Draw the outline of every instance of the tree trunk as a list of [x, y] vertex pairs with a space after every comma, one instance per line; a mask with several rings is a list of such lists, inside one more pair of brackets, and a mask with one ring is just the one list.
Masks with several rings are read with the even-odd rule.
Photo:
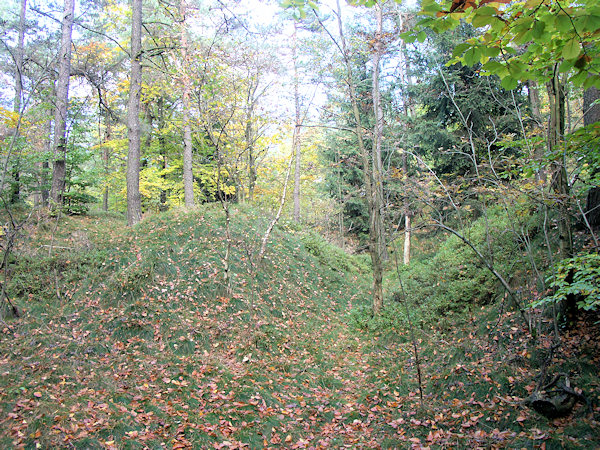
[[251, 203], [254, 198], [254, 191], [256, 183], [257, 176], [255, 158], [254, 160], [253, 148], [250, 148], [248, 158], [248, 199]]
[[[593, 105], [593, 102], [600, 99], [600, 90], [594, 87], [584, 90], [583, 99], [584, 121], [584, 127], [600, 121], [600, 104]], [[588, 192], [586, 206], [586, 217], [589, 223], [592, 228], [600, 228], [600, 187], [592, 187]], [[597, 175], [599, 169], [595, 169], [592, 175]]]
[[140, 163], [141, 150], [140, 145], [141, 141], [140, 118], [139, 120], [142, 73], [141, 59], [142, 55], [141, 39], [142, 25], [142, 0], [133, 0], [131, 43], [131, 73], [127, 120], [129, 145], [127, 163], [127, 213], [128, 225], [132, 226], [140, 222], [142, 217], [141, 206], [141, 199], [139, 187]]
[[[532, 80], [527, 82], [529, 101], [533, 119], [539, 127], [543, 127], [543, 121], [541, 113], [541, 105], [537, 83]], [[544, 151], [543, 146], [535, 146], [533, 157], [540, 167], [535, 174], [536, 181], [543, 181], [545, 184], [546, 178], [546, 173], [543, 167], [542, 161], [544, 157]]]
[[103, 211], [107, 212], [109, 209], [109, 192], [108, 179], [110, 172], [110, 150], [108, 144], [112, 137], [112, 131], [110, 114], [106, 110], [105, 119], [105, 131], [103, 155], [103, 159], [105, 175], [105, 185], [103, 195]]
[[[566, 166], [563, 152], [560, 157], [556, 156], [552, 164], [552, 187], [557, 198], [558, 211], [559, 250], [561, 258], [568, 258], [572, 256], [572, 231], [569, 213], [569, 188], [566, 170]], [[548, 88], [548, 92], [550, 103], [550, 113], [549, 136], [548, 142], [550, 154], [558, 153], [565, 131], [565, 100], [563, 88], [559, 80], [558, 73], [556, 73], [551, 82]]]
[[[405, 219], [404, 240], [404, 244], [403, 261], [404, 265], [409, 265], [411, 256], [411, 237], [412, 233], [411, 226], [411, 212], [409, 206], [408, 198], [406, 194], [404, 196], [404, 209]], [[403, 164], [403, 168], [405, 179], [408, 179], [407, 162], [407, 157], [405, 152], [403, 152], [402, 159]]]
[[274, 227], [277, 223], [280, 218], [285, 203], [287, 191], [293, 160], [293, 153], [289, 161], [285, 176], [284, 185], [281, 196], [280, 200], [279, 207], [275, 216], [270, 223], [261, 241], [261, 246], [257, 258], [258, 261], [262, 261], [264, 257], [266, 251], [266, 247], [271, 233]]
[[372, 170], [372, 166], [369, 160], [369, 155], [364, 144], [363, 137], [363, 129], [361, 122], [358, 100], [354, 83], [353, 78], [351, 62], [349, 58], [348, 51], [343, 30], [341, 8], [338, 0], [336, 0], [337, 8], [337, 16], [341, 45], [346, 71], [348, 89], [355, 121], [355, 131], [361, 156], [363, 168], [363, 175], [366, 192], [366, 201], [369, 213], [369, 251], [371, 258], [373, 269], [373, 310], [374, 314], [379, 314], [383, 307], [383, 269], [381, 257], [378, 246], [379, 238], [375, 224], [379, 221], [380, 206], [377, 201], [378, 197], [375, 194]]
[[190, 100], [191, 80], [188, 72], [189, 68], [188, 41], [186, 26], [186, 4], [185, 0], [181, 0], [180, 5], [180, 12], [182, 17], [181, 34], [182, 69], [183, 83], [183, 93], [182, 97], [183, 109], [183, 118], [184, 134], [183, 139], [184, 143], [183, 162], [184, 200], [186, 208], [190, 208], [194, 206], [194, 189], [193, 170], [192, 166], [193, 156], [192, 135], [190, 119]]
[[[158, 135], [159, 151], [161, 162], [161, 167], [162, 171], [161, 175], [161, 179], [163, 183], [163, 187], [161, 187], [159, 203], [159, 211], [165, 211], [168, 209], [167, 202], [167, 191], [163, 188], [166, 184], [167, 153], [167, 142], [164, 133], [160, 132]], [[164, 130], [166, 126], [165, 121], [164, 98], [161, 94], [158, 99], [158, 130]], [[185, 201], [185, 189], [184, 191], [184, 203]]]
[[373, 59], [372, 92], [374, 115], [375, 117], [373, 155], [372, 162], [372, 168], [376, 203], [380, 209], [375, 223], [377, 240], [377, 246], [380, 256], [383, 260], [387, 260], [388, 256], [385, 238], [384, 212], [383, 169], [381, 151], [381, 147], [383, 136], [384, 121], [379, 82], [380, 70], [380, 62], [383, 51], [383, 43], [382, 39], [383, 35], [383, 15], [381, 5], [377, 2], [374, 8], [376, 16], [377, 28], [373, 48]]
[[[258, 80], [249, 74], [249, 83], [246, 101], [246, 117], [245, 136], [247, 156], [248, 188], [248, 201], [253, 201], [257, 176], [256, 167], [255, 150], [254, 146], [255, 142], [255, 138], [253, 130], [252, 121], [255, 105], [256, 104], [255, 97], [258, 86]], [[242, 203], [245, 199], [245, 193], [242, 186], [242, 182], [240, 179], [240, 194], [239, 199]]]
[[66, 180], [66, 163], [67, 141], [66, 125], [68, 104], [68, 96], [71, 60], [71, 53], [72, 31], [75, 4], [75, 0], [65, 0], [61, 36], [61, 46], [58, 58], [58, 76], [56, 88], [56, 102], [54, 126], [54, 163], [50, 196], [51, 206], [54, 207], [62, 204]]
[[[15, 65], [16, 67], [15, 84], [14, 113], [21, 114], [22, 97], [23, 85], [22, 86], [24, 47], [25, 21], [26, 15], [26, 8], [27, 0], [22, 0], [21, 5], [19, 21], [18, 38], [17, 48], [15, 54]], [[18, 158], [13, 169], [13, 185], [11, 195], [11, 203], [16, 203], [19, 201], [20, 193], [20, 179]], [[18, 138], [18, 129], [15, 127], [15, 138]]]
[[596, 122], [600, 121], [600, 104], [592, 105], [595, 101], [600, 99], [600, 90], [594, 87], [592, 87], [584, 91], [583, 98], [584, 125], [586, 126]]
[[[39, 188], [41, 196], [41, 206], [45, 207], [49, 206], [49, 198], [50, 194], [47, 187], [48, 175], [50, 172], [50, 168], [49, 161], [45, 158], [38, 166], [39, 170]], [[47, 128], [47, 134], [44, 140], [44, 147], [42, 152], [49, 156], [52, 151], [52, 141], [50, 137], [54, 128], [52, 118], [51, 120], [52, 114], [50, 114], [46, 124]], [[51, 83], [52, 87], [55, 83]]]
[[340, 239], [340, 245], [342, 249], [345, 249], [345, 238], [344, 215], [344, 206], [342, 192], [342, 180], [341, 157], [340, 146], [337, 146], [336, 157], [336, 163], [338, 170], [338, 197], [340, 204], [340, 208], [338, 220]]
[[293, 198], [294, 202], [293, 213], [293, 219], [296, 223], [300, 221], [300, 200], [301, 162], [301, 142], [300, 138], [301, 126], [300, 110], [299, 89], [299, 83], [297, 61], [297, 20], [294, 20], [294, 27], [292, 49], [294, 77], [294, 91], [295, 113], [294, 145], [295, 157], [294, 185]]

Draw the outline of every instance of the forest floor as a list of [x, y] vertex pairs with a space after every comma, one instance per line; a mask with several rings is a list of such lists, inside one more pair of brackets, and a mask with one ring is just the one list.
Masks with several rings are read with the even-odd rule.
[[[23, 317], [0, 322], [0, 448], [54, 448], [340, 448], [600, 448], [600, 334], [597, 326], [587, 321], [563, 336], [561, 345], [547, 361], [552, 339], [542, 335], [533, 341], [518, 314], [491, 306], [475, 311], [449, 326], [415, 330], [419, 353], [423, 399], [420, 395], [413, 345], [408, 330], [398, 329], [375, 333], [356, 328], [351, 319], [352, 309], [368, 303], [368, 275], [359, 263], [336, 252], [319, 253], [297, 228], [283, 224], [273, 236], [267, 259], [258, 265], [253, 257], [266, 223], [249, 210], [233, 211], [231, 267], [233, 277], [229, 292], [221, 281], [226, 238], [219, 209], [207, 208], [190, 213], [174, 212], [144, 221], [135, 231], [127, 230], [119, 220], [95, 215], [64, 219], [51, 245], [52, 225], [32, 225], [17, 252], [9, 291], [23, 311]], [[536, 376], [546, 362], [548, 373], [569, 372], [573, 388], [580, 389], [592, 406], [579, 403], [568, 417], [549, 420], [521, 404], [536, 387]], [[55, 247], [48, 256], [48, 244]]]

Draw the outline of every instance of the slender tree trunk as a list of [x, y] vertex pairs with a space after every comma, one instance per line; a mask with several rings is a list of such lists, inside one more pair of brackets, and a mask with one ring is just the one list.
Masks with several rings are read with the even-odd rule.
[[[167, 153], [167, 142], [164, 133], [159, 133], [158, 136], [159, 150], [161, 161], [161, 170], [162, 168], [161, 178], [164, 186], [166, 183]], [[165, 125], [164, 97], [161, 95], [158, 99], [158, 129], [161, 130], [165, 129], [166, 123]], [[159, 211], [165, 211], [168, 209], [167, 202], [167, 191], [163, 188], [161, 188], [159, 206]], [[184, 202], [185, 200], [185, 191], [184, 193]]]
[[[45, 157], [43, 161], [39, 165], [39, 183], [40, 183], [39, 187], [41, 195], [41, 205], [45, 207], [49, 206], [50, 194], [47, 187], [48, 180], [48, 175], [50, 172], [50, 167], [48, 159]], [[54, 128], [53, 122], [51, 118], [53, 114], [50, 114], [46, 124], [47, 128], [47, 135], [44, 141], [44, 147], [42, 151], [47, 155], [51, 154], [53, 145], [50, 137]], [[53, 87], [55, 83], [51, 83]]]
[[[566, 170], [566, 162], [564, 156], [564, 152], [562, 152], [560, 157], [555, 155], [552, 165], [552, 187], [557, 198], [558, 211], [559, 251], [562, 258], [567, 258], [572, 256], [572, 231], [569, 213], [569, 188]], [[549, 146], [550, 154], [558, 154], [565, 130], [565, 104], [564, 92], [557, 73], [556, 73], [551, 82], [548, 88], [548, 93], [550, 101]]]
[[279, 207], [275, 216], [270, 223], [261, 241], [261, 246], [257, 257], [258, 261], [262, 261], [266, 252], [266, 247], [271, 233], [274, 227], [277, 223], [280, 218], [285, 203], [287, 191], [293, 160], [293, 155], [292, 153], [286, 172], [284, 184], [280, 200]]
[[186, 14], [187, 12], [185, 0], [181, 0], [180, 5], [180, 13], [182, 17], [181, 34], [182, 67], [183, 87], [183, 93], [182, 97], [183, 109], [184, 143], [183, 164], [184, 202], [186, 207], [190, 208], [194, 206], [194, 185], [192, 164], [193, 156], [192, 135], [190, 117], [190, 102], [191, 80], [188, 72], [189, 70], [188, 39], [186, 25]]
[[337, 156], [336, 164], [338, 168], [338, 196], [340, 204], [339, 219], [339, 232], [340, 236], [341, 248], [344, 249], [345, 247], [345, 238], [344, 215], [344, 206], [342, 192], [342, 179], [341, 157], [340, 146], [337, 146], [336, 158]]
[[[248, 190], [248, 201], [253, 201], [257, 175], [256, 170], [256, 163], [254, 150], [254, 141], [255, 137], [253, 132], [252, 119], [256, 102], [255, 101], [255, 97], [258, 86], [258, 79], [253, 79], [255, 78], [248, 73], [249, 83], [246, 101], [246, 117], [245, 136], [247, 156]], [[240, 179], [240, 195], [239, 200], [243, 202], [245, 199], [245, 193]]]
[[383, 15], [381, 5], [377, 2], [374, 8], [376, 17], [377, 27], [373, 48], [373, 58], [372, 93], [374, 114], [375, 118], [374, 135], [374, 154], [372, 160], [372, 168], [376, 202], [379, 208], [379, 212], [375, 223], [377, 240], [377, 247], [382, 260], [387, 260], [388, 256], [385, 238], [384, 211], [383, 169], [381, 150], [383, 135], [384, 121], [379, 82], [380, 70], [380, 62], [383, 51]]
[[[539, 95], [538, 85], [535, 81], [531, 80], [527, 82], [528, 94], [532, 116], [535, 122], [541, 127], [543, 126], [543, 120], [541, 112], [541, 103]], [[546, 173], [541, 163], [544, 157], [544, 147], [539, 145], [535, 147], [533, 157], [536, 162], [540, 164], [540, 169], [535, 173], [536, 181], [541, 181], [545, 183], [546, 177]]]
[[[15, 54], [15, 65], [16, 67], [15, 84], [14, 113], [21, 114], [23, 83], [22, 85], [23, 69], [24, 45], [25, 26], [26, 10], [27, 0], [21, 0], [21, 5], [19, 21], [18, 39], [17, 48]], [[19, 201], [20, 193], [20, 181], [19, 164], [17, 158], [13, 170], [13, 185], [11, 195], [11, 203], [15, 203]], [[15, 127], [15, 138], [18, 138], [18, 129]]]
[[109, 209], [109, 192], [108, 179], [110, 172], [110, 150], [108, 144], [112, 137], [112, 129], [110, 116], [107, 111], [105, 118], [105, 127], [106, 127], [104, 140], [103, 159], [105, 175], [105, 185], [103, 195], [103, 209], [106, 213]]
[[74, 16], [75, 0], [65, 0], [62, 24], [61, 41], [61, 46], [58, 61], [58, 77], [56, 87], [56, 102], [54, 126], [54, 163], [50, 196], [51, 206], [55, 206], [62, 205], [63, 199], [63, 194], [65, 189], [67, 140], [66, 125], [68, 102], [68, 96], [71, 60], [71, 55], [72, 29]]
[[[411, 256], [412, 222], [412, 213], [410, 209], [408, 196], [405, 192], [403, 202], [403, 206], [405, 218], [404, 241], [403, 261], [404, 265], [409, 265]], [[404, 90], [407, 91], [410, 84], [410, 72], [409, 57], [405, 41], [401, 41], [401, 48], [402, 65], [400, 69], [400, 80]], [[408, 117], [415, 117], [414, 105], [411, 98], [407, 94], [403, 94], [403, 104], [404, 114]], [[401, 32], [405, 32], [407, 28], [404, 13], [398, 11], [398, 26]], [[408, 164], [406, 151], [402, 153], [402, 163], [405, 180], [408, 180]]]
[[142, 73], [141, 59], [142, 55], [141, 37], [142, 29], [142, 0], [133, 0], [131, 43], [131, 73], [127, 120], [129, 145], [127, 163], [127, 213], [128, 225], [132, 226], [140, 222], [142, 217], [141, 204], [139, 185], [141, 148], [140, 150], [141, 139], [140, 118], [139, 120]]
[[372, 166], [369, 160], [369, 155], [363, 141], [363, 127], [362, 127], [356, 91], [354, 83], [351, 62], [350, 60], [343, 30], [341, 8], [338, 0], [336, 0], [337, 6], [337, 16], [340, 38], [342, 54], [346, 71], [348, 89], [355, 121], [355, 131], [361, 156], [363, 168], [363, 175], [366, 192], [366, 201], [369, 213], [369, 251], [371, 258], [373, 269], [373, 308], [374, 314], [379, 314], [383, 307], [383, 267], [378, 245], [379, 239], [376, 225], [379, 220], [380, 206], [377, 201], [377, 197], [375, 193], [372, 170]]
[[[411, 212], [409, 206], [408, 198], [405, 194], [404, 199], [405, 228], [404, 233], [404, 244], [403, 261], [404, 265], [409, 265], [411, 256], [411, 236], [412, 232], [411, 227]], [[405, 152], [403, 152], [402, 159], [404, 175], [406, 179], [408, 178], [407, 161], [407, 157]]]
[[255, 157], [253, 151], [252, 146], [249, 150], [248, 159], [248, 199], [251, 203], [254, 198], [254, 192], [257, 178]]
[[301, 159], [301, 141], [300, 137], [301, 127], [300, 109], [299, 88], [298, 66], [297, 57], [297, 20], [294, 20], [294, 27], [292, 47], [294, 78], [295, 121], [294, 142], [295, 160], [294, 183], [293, 200], [294, 198], [293, 219], [296, 223], [300, 221], [300, 203]]
[[15, 87], [14, 110], [17, 114], [21, 112], [23, 86], [22, 82], [23, 72], [24, 40], [25, 30], [25, 24], [27, 0], [21, 0], [21, 5], [19, 22], [18, 39], [17, 50], [15, 54], [16, 71], [15, 78]]

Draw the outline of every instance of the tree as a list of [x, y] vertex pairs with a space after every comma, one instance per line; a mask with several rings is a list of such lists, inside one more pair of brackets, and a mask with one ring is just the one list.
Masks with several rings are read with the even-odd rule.
[[297, 20], [294, 18], [294, 29], [292, 39], [293, 80], [294, 86], [295, 123], [293, 140], [293, 144], [295, 155], [294, 186], [293, 197], [294, 201], [293, 214], [294, 221], [300, 222], [300, 196], [301, 164], [301, 142], [300, 135], [302, 123], [301, 119], [298, 70], [297, 52], [298, 48], [297, 41]]
[[[594, 86], [584, 90], [583, 101], [584, 127], [590, 126], [596, 123], [600, 122], [600, 97], [600, 90]], [[592, 186], [589, 190], [587, 195], [586, 210], [586, 217], [591, 227], [596, 228], [600, 227], [600, 187], [596, 186]], [[597, 166], [592, 169], [592, 176], [597, 177], [600, 173], [600, 167]]]
[[131, 60], [131, 68], [129, 98], [127, 113], [127, 120], [129, 147], [127, 161], [127, 219], [130, 226], [140, 223], [142, 217], [140, 189], [139, 190], [140, 176], [141, 133], [139, 116], [142, 75], [141, 59], [142, 55], [141, 36], [142, 32], [142, 0], [133, 0], [130, 56]]
[[342, 15], [339, 0], [337, 0], [337, 22], [340, 42], [339, 48], [342, 55], [345, 72], [345, 81], [352, 108], [354, 123], [354, 129], [362, 162], [363, 179], [366, 192], [365, 201], [369, 214], [369, 252], [373, 268], [373, 314], [379, 314], [383, 307], [383, 268], [380, 250], [380, 242], [381, 236], [377, 233], [381, 230], [377, 226], [380, 220], [381, 205], [379, 203], [380, 197], [377, 195], [373, 171], [373, 163], [365, 145], [363, 137], [364, 129], [362, 123], [352, 66], [343, 28]]
[[192, 161], [193, 157], [192, 148], [192, 130], [190, 120], [190, 100], [191, 82], [189, 72], [188, 38], [187, 35], [186, 22], [187, 6], [185, 0], [180, 0], [181, 28], [181, 56], [183, 91], [182, 96], [184, 136], [183, 167], [184, 198], [185, 206], [189, 208], [194, 205], [193, 175], [192, 168]]
[[[23, 70], [24, 48], [25, 22], [27, 6], [27, 0], [21, 0], [21, 5], [19, 17], [18, 34], [18, 39], [17, 48], [14, 56], [15, 64], [15, 94], [13, 108], [14, 112], [18, 115], [22, 115], [21, 106], [22, 108], [23, 85]], [[11, 194], [11, 203], [16, 203], [19, 199], [20, 190], [19, 181], [19, 171], [18, 164], [16, 164], [13, 171], [14, 181], [13, 188]], [[19, 131], [17, 127], [15, 127], [14, 134], [14, 138], [17, 139]]]
[[75, 0], [65, 0], [64, 4], [61, 37], [61, 45], [58, 59], [59, 63], [58, 72], [58, 76], [56, 84], [56, 99], [54, 133], [54, 161], [50, 199], [54, 206], [61, 205], [63, 200], [63, 195], [65, 187], [66, 165], [67, 139], [66, 127], [67, 119], [69, 85], [71, 66], [71, 42], [75, 3]]
[[372, 61], [373, 68], [372, 79], [372, 94], [374, 118], [372, 167], [375, 201], [379, 208], [379, 212], [376, 216], [375, 222], [372, 225], [376, 228], [377, 244], [377, 248], [381, 258], [387, 259], [387, 253], [385, 236], [384, 215], [384, 189], [383, 180], [382, 145], [384, 126], [384, 121], [379, 81], [380, 75], [380, 62], [384, 48], [383, 21], [383, 5], [377, 2], [374, 7], [377, 25], [374, 39]]

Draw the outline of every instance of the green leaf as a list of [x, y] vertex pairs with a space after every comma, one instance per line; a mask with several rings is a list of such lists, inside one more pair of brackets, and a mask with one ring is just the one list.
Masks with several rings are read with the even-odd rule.
[[571, 77], [570, 80], [575, 86], [581, 86], [586, 80], [588, 76], [588, 72], [579, 72]]
[[596, 15], [586, 15], [583, 20], [582, 23], [583, 28], [582, 32], [586, 33], [587, 32], [592, 32], [592, 33], [600, 29], [600, 16]]
[[487, 15], [475, 15], [472, 20], [472, 25], [477, 28], [483, 27], [487, 25], [491, 25], [493, 22], [497, 20], [495, 17]]
[[566, 59], [574, 59], [579, 56], [581, 50], [581, 46], [579, 42], [576, 38], [572, 38], [565, 44], [562, 50], [562, 56]]
[[569, 16], [564, 13], [561, 13], [556, 16], [555, 17], [554, 24], [557, 30], [562, 32], [566, 32], [573, 31], [573, 25]]
[[476, 14], [479, 15], [494, 16], [497, 12], [496, 8], [495, 8], [491, 6], [483, 6], [481, 7], [476, 9]]
[[600, 76], [596, 75], [589, 74], [585, 81], [584, 80], [583, 87], [584, 89], [588, 89], [592, 87], [597, 87], [600, 83]]
[[491, 27], [492, 31], [497, 34], [501, 34], [507, 27], [507, 24], [501, 20], [497, 20], [497, 21], [492, 22]]
[[509, 90], [513, 90], [517, 88], [518, 84], [518, 80], [509, 76], [507, 76], [502, 79], [501, 84], [504, 89]]
[[416, 39], [416, 35], [411, 31], [410, 31], [400, 34], [400, 37], [404, 42], [409, 43], [414, 43]]
[[455, 57], [462, 55], [464, 51], [471, 47], [471, 44], [467, 43], [461, 43], [455, 47], [452, 53], [452, 56]]
[[500, 49], [499, 47], [487, 46], [483, 46], [485, 47], [481, 47], [481, 48], [483, 55], [487, 56], [488, 57], [493, 57], [491, 58], [498, 56], [500, 53]]
[[471, 66], [472, 66], [479, 62], [481, 57], [481, 51], [476, 47], [470, 47], [464, 54], [463, 58], [466, 65]]
[[560, 65], [558, 69], [559, 72], [562, 73], [568, 72], [573, 69], [573, 62], [568, 60], [564, 60]]
[[442, 11], [443, 8], [434, 0], [423, 0], [421, 7], [422, 11], [428, 13], [435, 13], [439, 11]]
[[546, 26], [545, 22], [538, 20], [537, 19], [534, 23], [532, 30], [532, 34], [533, 38], [537, 41], [544, 37], [545, 33], [544, 33]]
[[521, 45], [531, 41], [532, 39], [532, 31], [528, 29], [516, 35], [513, 40], [515, 43]]
[[522, 33], [527, 31], [530, 30], [534, 22], [533, 18], [529, 16], [526, 16], [516, 21], [516, 25], [514, 27], [514, 32], [517, 33]]
[[420, 31], [417, 35], [417, 37], [416, 38], [419, 43], [423, 43], [426, 40], [427, 36], [425, 32], [426, 31]]
[[489, 72], [502, 78], [503, 77], [507, 75], [508, 75], [508, 71], [507, 67], [503, 64], [497, 61], [492, 60], [483, 65], [483, 69]]

